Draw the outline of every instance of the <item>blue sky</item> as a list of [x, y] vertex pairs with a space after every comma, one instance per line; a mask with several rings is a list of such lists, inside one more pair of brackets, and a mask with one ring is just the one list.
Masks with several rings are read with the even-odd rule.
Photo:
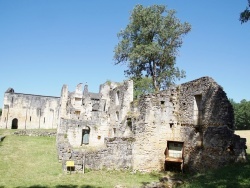
[[250, 77], [250, 42], [250, 22], [242, 25], [239, 20], [239, 14], [247, 7], [247, 0], [211, 0], [207, 1], [195, 0], [119, 0], [93, 0], [89, 1], [85, 0], [0, 0], [0, 68], [1, 72], [0, 91], [0, 107], [2, 107], [4, 92], [10, 87], [14, 88], [15, 92], [56, 96], [60, 96], [62, 84], [67, 84], [72, 92], [78, 83], [88, 83], [91, 92], [98, 92], [99, 85], [108, 80], [121, 82], [126, 79], [123, 73], [126, 67], [121, 65], [115, 66], [113, 61], [114, 47], [118, 42], [117, 33], [129, 23], [130, 13], [136, 4], [142, 4], [146, 6], [157, 4], [167, 5], [169, 9], [176, 9], [178, 18], [183, 22], [189, 22], [192, 26], [191, 32], [185, 36], [183, 46], [180, 48], [176, 66], [186, 71], [186, 78], [179, 81], [181, 83], [205, 76], [209, 76], [215, 79], [224, 89], [228, 97], [238, 102], [243, 99], [250, 100], [250, 89], [249, 85]]

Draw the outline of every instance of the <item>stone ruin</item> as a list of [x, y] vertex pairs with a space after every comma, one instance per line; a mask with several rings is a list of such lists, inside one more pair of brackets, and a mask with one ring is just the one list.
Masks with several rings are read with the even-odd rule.
[[167, 90], [156, 93], [143, 96], [137, 101], [133, 101], [133, 81], [127, 81], [121, 84], [111, 83], [106, 83], [100, 86], [100, 91], [98, 94], [90, 93], [85, 85], [83, 95], [79, 84], [75, 92], [69, 93], [66, 86], [63, 87], [61, 98], [61, 108], [66, 110], [61, 110], [61, 121], [58, 127], [57, 143], [59, 160], [62, 161], [63, 169], [67, 170], [66, 162], [70, 160], [75, 162], [75, 171], [81, 171], [85, 168], [94, 169], [130, 169], [149, 172], [155, 170], [166, 170], [177, 169], [187, 171], [203, 171], [207, 169], [214, 169], [235, 162], [242, 162], [246, 161], [246, 139], [234, 134], [234, 116], [233, 109], [223, 89], [211, 78], [205, 77], [196, 80], [176, 86], [171, 87]]
[[232, 163], [246, 161], [246, 139], [234, 134], [234, 114], [233, 109], [223, 89], [211, 77], [203, 77], [177, 86], [173, 86], [164, 91], [143, 96], [138, 100], [133, 100], [133, 81], [124, 81], [123, 83], [107, 82], [101, 85], [98, 93], [88, 92], [88, 85], [78, 84], [74, 92], [69, 91], [67, 85], [62, 86], [61, 97], [54, 97], [24, 94], [17, 93], [11, 88], [5, 92], [3, 113], [0, 128], [36, 129], [57, 128], [57, 141], [58, 159], [62, 162], [63, 170], [68, 170], [68, 161], [74, 162], [74, 171], [84, 171], [84, 169], [128, 169], [148, 172], [157, 170], [204, 171], [208, 169], [214, 169]]

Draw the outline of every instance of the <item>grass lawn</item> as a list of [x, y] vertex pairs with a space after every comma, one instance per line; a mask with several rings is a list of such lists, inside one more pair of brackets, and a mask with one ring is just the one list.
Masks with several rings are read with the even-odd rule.
[[[46, 188], [50, 187], [63, 188], [76, 188], [115, 187], [117, 184], [128, 188], [131, 187], [139, 187], [149, 182], [158, 181], [158, 178], [167, 174], [165, 173], [160, 173], [142, 174], [138, 173], [134, 174], [128, 171], [91, 171], [84, 174], [67, 174], [62, 171], [61, 166], [57, 159], [55, 138], [51, 137], [37, 137], [19, 136], [13, 135], [13, 130], [0, 130], [0, 135], [7, 135], [3, 142], [0, 142], [0, 188], [17, 187], [35, 187]], [[176, 177], [184, 182], [180, 187], [189, 188], [203, 188], [231, 187], [233, 188], [250, 187], [250, 161], [244, 164], [233, 164], [214, 171], [208, 171], [203, 174], [179, 174], [170, 173], [172, 177]], [[248, 139], [247, 143], [248, 147], [249, 161], [250, 159], [250, 131], [236, 131], [237, 134]]]
[[38, 187], [42, 188], [49, 187], [54, 187], [75, 188], [79, 187], [83, 188], [104, 187], [113, 187], [117, 185], [122, 185], [128, 187], [139, 187], [145, 183], [158, 180], [158, 177], [151, 174], [141, 174], [139, 173], [133, 174], [127, 171], [91, 171], [84, 174], [68, 174], [63, 172], [61, 168], [61, 163], [59, 163], [57, 159], [55, 137], [39, 137], [17, 136], [12, 134], [13, 130], [0, 130], [0, 135], [7, 135], [3, 142], [0, 142], [0, 187]]
[[248, 162], [243, 164], [240, 163], [236, 164], [229, 165], [217, 170], [209, 171], [209, 168], [206, 173], [202, 174], [198, 174], [192, 175], [185, 174], [183, 175], [183, 179], [186, 183], [180, 187], [191, 188], [215, 188], [219, 187], [224, 188], [249, 188], [250, 186], [250, 130], [242, 131], [235, 131], [235, 134], [239, 135], [242, 137], [247, 138], [247, 144]]

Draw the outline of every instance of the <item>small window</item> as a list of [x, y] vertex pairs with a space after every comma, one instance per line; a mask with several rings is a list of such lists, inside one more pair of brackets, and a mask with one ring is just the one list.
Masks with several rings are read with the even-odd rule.
[[131, 118], [127, 118], [127, 125], [129, 128], [131, 132], [132, 130], [132, 122]]
[[31, 120], [31, 115], [30, 117], [30, 122]]
[[45, 116], [44, 118], [44, 124], [45, 122]]
[[98, 136], [98, 140], [102, 139], [101, 138], [101, 136]]
[[172, 128], [173, 128], [174, 123], [169, 123], [171, 129]]
[[80, 115], [80, 111], [75, 111], [76, 116], [77, 115]]
[[165, 101], [161, 101], [161, 105], [164, 105], [165, 103]]

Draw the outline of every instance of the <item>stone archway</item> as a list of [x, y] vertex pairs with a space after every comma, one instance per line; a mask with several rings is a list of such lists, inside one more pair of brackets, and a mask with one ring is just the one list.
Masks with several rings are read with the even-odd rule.
[[12, 120], [12, 124], [11, 129], [18, 129], [18, 120], [19, 119], [15, 118]]
[[87, 125], [85, 129], [82, 129], [82, 144], [86, 144], [84, 145], [89, 144], [89, 139], [90, 129]]

